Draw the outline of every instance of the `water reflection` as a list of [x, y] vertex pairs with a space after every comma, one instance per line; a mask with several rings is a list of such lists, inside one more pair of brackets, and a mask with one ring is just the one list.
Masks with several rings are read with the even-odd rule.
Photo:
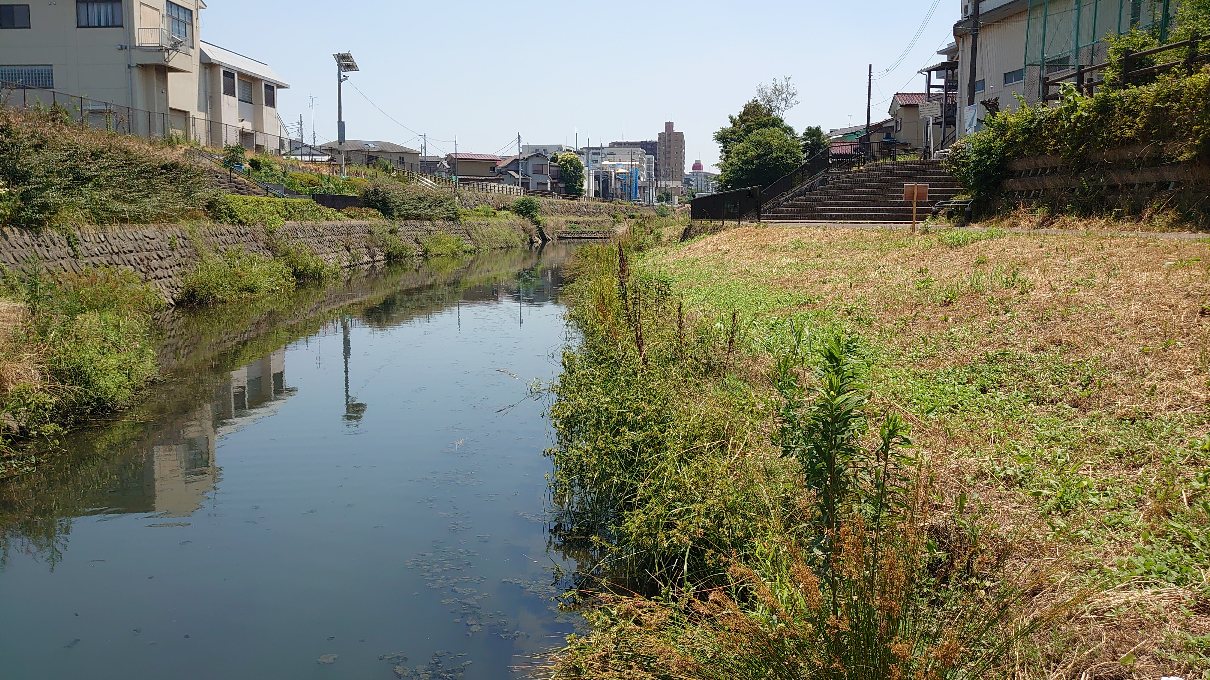
[[[171, 377], [120, 422], [66, 439], [69, 454], [31, 475], [0, 483], [0, 647], [6, 678], [59, 677], [85, 672], [103, 677], [311, 677], [320, 657], [336, 663], [343, 677], [417, 677], [439, 666], [472, 677], [495, 678], [556, 642], [569, 626], [553, 610], [552, 558], [544, 557], [543, 507], [548, 463], [540, 456], [549, 439], [540, 404], [524, 401], [528, 380], [553, 378], [566, 336], [558, 296], [564, 251], [513, 253], [431, 267], [413, 267], [356, 280], [340, 291], [302, 291], [294, 298], [212, 316], [167, 319], [163, 360]], [[188, 646], [205, 622], [214, 654], [199, 655]]]

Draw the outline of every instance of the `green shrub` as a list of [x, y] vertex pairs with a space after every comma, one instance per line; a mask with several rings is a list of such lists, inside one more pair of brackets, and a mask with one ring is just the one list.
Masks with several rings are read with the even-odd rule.
[[242, 145], [228, 145], [223, 148], [222, 157], [222, 164], [229, 169], [233, 169], [238, 166], [242, 166], [247, 164], [247, 151]]
[[186, 157], [185, 150], [166, 147], [130, 137], [62, 123], [45, 113], [20, 113], [5, 109], [0, 112], [0, 188], [0, 215], [8, 225], [34, 229], [63, 225], [173, 222], [201, 217], [214, 190], [204, 171]]
[[412, 259], [417, 255], [416, 247], [408, 244], [399, 236], [398, 229], [393, 226], [389, 228], [375, 228], [373, 235], [373, 245], [382, 251], [387, 262], [395, 262]]
[[423, 255], [427, 258], [452, 257], [461, 256], [471, 252], [471, 248], [464, 240], [447, 233], [439, 232], [418, 238]]
[[54, 379], [69, 387], [68, 397], [75, 407], [90, 413], [111, 410], [127, 403], [133, 398], [135, 391], [156, 374], [156, 357], [150, 341], [151, 336], [149, 319], [144, 316], [106, 310], [102, 311], [85, 311], [64, 324], [62, 334], [56, 335], [52, 344], [48, 364]]
[[209, 210], [212, 219], [220, 223], [250, 226], [278, 227], [287, 222], [308, 222], [339, 221], [346, 218], [340, 212], [322, 206], [309, 199], [285, 199], [270, 197], [256, 197], [229, 195], [222, 195], [210, 201]]
[[182, 289], [176, 298], [180, 304], [201, 306], [231, 302], [292, 291], [296, 283], [291, 269], [284, 263], [267, 257], [241, 250], [231, 250], [219, 255], [206, 255], [184, 279]]
[[296, 281], [305, 282], [314, 282], [323, 281], [336, 276], [339, 272], [339, 267], [325, 261], [306, 245], [300, 242], [288, 240], [278, 235], [270, 239], [269, 247], [275, 258], [285, 264], [290, 269]]
[[513, 224], [499, 223], [477, 224], [469, 225], [470, 238], [478, 251], [500, 250], [525, 247], [527, 239], [513, 222]]
[[128, 404], [140, 386], [155, 376], [157, 369], [153, 344], [152, 313], [165, 305], [157, 293], [128, 269], [89, 268], [53, 281], [34, 265], [19, 271], [1, 271], [0, 290], [8, 297], [21, 301], [29, 309], [29, 322], [19, 332], [17, 341], [40, 348], [33, 356], [39, 363], [40, 380], [18, 383], [0, 395], [0, 412], [12, 419], [20, 433], [29, 436], [51, 436], [76, 419], [115, 410]]
[[463, 219], [478, 218], [490, 219], [498, 216], [499, 212], [489, 204], [480, 204], [473, 208], [460, 210], [460, 214]]
[[367, 206], [377, 210], [389, 220], [458, 221], [458, 209], [451, 194], [423, 188], [381, 181], [372, 184], [363, 190], [361, 195]]
[[528, 196], [516, 200], [512, 205], [510, 209], [511, 212], [528, 220], [535, 224], [540, 224], [541, 218], [541, 205], [537, 199]]
[[1022, 103], [1018, 111], [1000, 113], [987, 119], [983, 130], [965, 138], [953, 146], [947, 165], [955, 176], [977, 201], [986, 204], [997, 196], [1009, 162], [1015, 159], [1043, 155], [1061, 156], [1073, 170], [1086, 171], [1090, 165], [1089, 157], [1092, 153], [1146, 145], [1159, 145], [1164, 160], [1204, 162], [1210, 159], [1210, 108], [1204, 104], [1210, 100], [1210, 66], [1189, 76], [1172, 71], [1145, 85], [1120, 88], [1104, 87], [1093, 96], [1083, 96], [1070, 87], [1065, 89], [1057, 106], [1028, 106]]

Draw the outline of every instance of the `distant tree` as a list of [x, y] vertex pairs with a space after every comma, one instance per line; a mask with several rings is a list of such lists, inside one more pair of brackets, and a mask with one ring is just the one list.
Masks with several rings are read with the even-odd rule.
[[800, 103], [797, 89], [792, 82], [792, 76], [785, 76], [781, 79], [774, 79], [768, 84], [762, 84], [758, 86], [756, 99], [775, 115], [783, 116], [790, 110], [794, 108]]
[[555, 155], [555, 162], [560, 170], [560, 175], [567, 195], [578, 198], [584, 194], [584, 185], [585, 171], [584, 164], [576, 154], [571, 152], [566, 152]]
[[720, 183], [724, 189], [738, 189], [753, 186], [766, 186], [799, 167], [804, 162], [800, 140], [792, 133], [776, 126], [758, 130], [733, 147], [730, 154], [722, 161]]
[[800, 138], [802, 150], [805, 158], [809, 159], [817, 155], [828, 148], [828, 140], [826, 135], [820, 126], [812, 126], [805, 128]]
[[778, 129], [792, 137], [796, 136], [794, 129], [778, 114], [766, 104], [755, 98], [746, 104], [738, 115], [729, 116], [729, 125], [716, 132], [713, 139], [719, 144], [721, 158], [726, 159], [734, 147], [742, 142], [755, 132], [768, 128]]

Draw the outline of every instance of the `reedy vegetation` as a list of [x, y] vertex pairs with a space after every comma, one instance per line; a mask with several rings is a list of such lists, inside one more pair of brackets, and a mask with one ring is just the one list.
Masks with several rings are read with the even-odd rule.
[[[980, 547], [975, 523], [961, 515], [934, 518], [926, 478], [906, 453], [906, 425], [896, 415], [878, 419], [878, 436], [870, 443], [865, 354], [858, 341], [835, 326], [795, 326], [773, 366], [755, 370], [743, 353], [744, 329], [738, 314], [716, 318], [685, 307], [668, 279], [631, 269], [631, 260], [672, 224], [637, 224], [629, 242], [616, 252], [601, 246], [580, 251], [571, 295], [573, 320], [585, 335], [580, 347], [566, 353], [552, 412], [558, 435], [552, 484], [557, 545], [580, 562], [579, 585], [591, 632], [571, 638], [552, 672], [558, 678], [984, 678], [1038, 619], [1023, 611], [1021, 592], [1011, 585], [988, 586], [1000, 565]], [[967, 539], [939, 547], [937, 531], [961, 523]]]
[[153, 346], [152, 314], [163, 306], [160, 296], [127, 270], [95, 268], [54, 281], [36, 267], [31, 267], [22, 272], [0, 271], [0, 297], [18, 302], [26, 318], [17, 328], [3, 330], [11, 337], [0, 338], [0, 476], [4, 476], [3, 453], [14, 438], [54, 437], [70, 424], [124, 407], [157, 371]]

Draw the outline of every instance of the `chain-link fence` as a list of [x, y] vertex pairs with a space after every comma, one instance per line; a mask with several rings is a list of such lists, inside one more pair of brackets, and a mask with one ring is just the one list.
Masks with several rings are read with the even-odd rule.
[[29, 87], [19, 84], [0, 81], [0, 106], [24, 110], [51, 110], [60, 112], [74, 122], [97, 129], [139, 136], [150, 139], [174, 139], [216, 149], [232, 145], [240, 145], [251, 151], [277, 155], [287, 154], [301, 143], [284, 136], [251, 130], [244, 126], [226, 124], [192, 115], [185, 111], [153, 112], [47, 89]]

